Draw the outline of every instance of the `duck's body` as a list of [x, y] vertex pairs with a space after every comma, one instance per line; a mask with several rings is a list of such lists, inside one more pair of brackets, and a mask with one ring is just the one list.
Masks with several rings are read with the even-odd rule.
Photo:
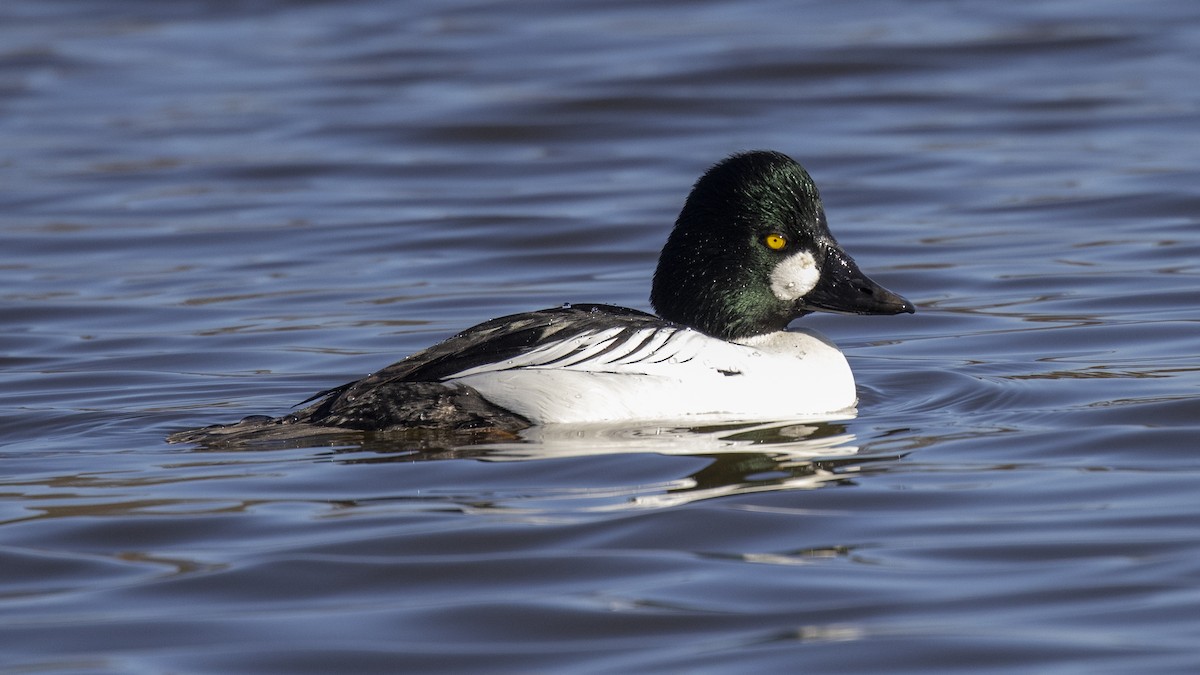
[[[387, 386], [400, 382], [436, 382], [452, 388], [465, 387], [493, 404], [534, 423], [595, 422], [626, 419], [676, 419], [700, 415], [758, 419], [792, 415], [800, 411], [830, 412], [851, 406], [856, 402], [852, 376], [844, 356], [825, 340], [805, 332], [781, 332], [740, 343], [721, 340], [643, 312], [604, 305], [580, 305], [511, 316], [490, 321], [339, 390], [329, 392], [309, 417], [324, 419], [362, 409], [365, 400], [380, 397]], [[353, 422], [384, 428], [412, 420], [384, 419], [408, 414], [376, 415]], [[824, 387], [796, 388], [795, 382], [824, 382]]]
[[832, 413], [856, 404], [854, 379], [843, 355], [828, 341], [814, 333], [786, 330], [788, 322], [813, 310], [868, 314], [913, 312], [912, 304], [867, 279], [829, 233], [815, 186], [799, 164], [776, 152], [738, 154], [713, 167], [697, 182], [660, 257], [651, 299], [659, 315], [605, 305], [568, 306], [498, 318], [478, 325], [362, 379], [315, 395], [311, 406], [281, 418], [253, 417], [235, 425], [180, 432], [168, 440], [196, 441], [246, 430], [285, 426], [376, 430], [417, 428], [518, 430], [532, 424], [709, 418], [765, 419]]

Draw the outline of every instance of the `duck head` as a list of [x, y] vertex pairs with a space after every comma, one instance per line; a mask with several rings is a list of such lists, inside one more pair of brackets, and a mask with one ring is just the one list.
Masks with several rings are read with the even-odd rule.
[[733, 155], [712, 167], [696, 182], [661, 253], [652, 286], [651, 303], [661, 317], [728, 341], [784, 330], [791, 321], [814, 311], [864, 315], [914, 313], [913, 304], [868, 278], [829, 232], [818, 190], [808, 173], [790, 157], [770, 150]]

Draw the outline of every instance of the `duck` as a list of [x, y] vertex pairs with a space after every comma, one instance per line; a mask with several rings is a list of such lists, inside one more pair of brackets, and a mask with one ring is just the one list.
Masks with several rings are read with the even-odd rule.
[[293, 438], [304, 430], [437, 430], [515, 433], [535, 425], [673, 420], [757, 420], [821, 416], [852, 410], [857, 403], [856, 383], [845, 357], [831, 340], [813, 330], [788, 328], [794, 320], [814, 312], [865, 315], [915, 313], [914, 304], [870, 279], [831, 235], [817, 186], [807, 171], [791, 157], [777, 151], [761, 150], [734, 154], [712, 166], [694, 183], [660, 253], [649, 296], [654, 313], [604, 304], [571, 304], [490, 319], [360, 379], [319, 392], [299, 404], [300, 410], [278, 417], [255, 415], [236, 423], [181, 431], [168, 436], [169, 442], [203, 442], [238, 434], [280, 431]]

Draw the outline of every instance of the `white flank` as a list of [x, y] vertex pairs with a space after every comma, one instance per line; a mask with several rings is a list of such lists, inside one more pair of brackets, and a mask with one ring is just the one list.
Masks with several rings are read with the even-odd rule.
[[736, 345], [688, 329], [642, 329], [616, 344], [621, 329], [610, 329], [548, 344], [518, 357], [465, 370], [445, 380], [469, 385], [493, 402], [539, 423], [590, 422], [625, 420], [676, 420], [695, 417], [751, 419], [771, 419], [830, 413], [852, 407], [857, 402], [853, 376], [843, 355], [819, 334], [796, 331], [760, 336]]

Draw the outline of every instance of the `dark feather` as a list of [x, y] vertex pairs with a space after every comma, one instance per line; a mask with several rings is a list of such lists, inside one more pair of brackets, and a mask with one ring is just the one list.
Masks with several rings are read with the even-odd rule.
[[321, 391], [298, 405], [312, 404], [284, 417], [253, 416], [238, 423], [178, 432], [167, 439], [172, 442], [227, 441], [245, 438], [260, 440], [281, 437], [295, 438], [310, 429], [315, 434], [322, 430], [351, 429], [356, 430], [429, 429], [517, 431], [532, 425], [529, 420], [492, 403], [470, 387], [443, 381], [465, 370], [519, 356], [550, 341], [569, 339], [587, 333], [622, 325], [626, 339], [645, 327], [678, 327], [646, 312], [606, 305], [581, 304], [501, 317], [484, 322], [359, 380]]

